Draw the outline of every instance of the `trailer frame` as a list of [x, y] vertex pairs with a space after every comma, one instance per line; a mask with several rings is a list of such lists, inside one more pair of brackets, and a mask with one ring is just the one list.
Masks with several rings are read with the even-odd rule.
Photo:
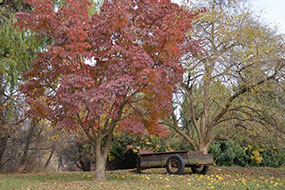
[[139, 155], [137, 161], [137, 170], [135, 170], [139, 173], [143, 170], [151, 168], [157, 168], [166, 167], [167, 171], [167, 173], [174, 174], [183, 174], [185, 166], [190, 167], [193, 173], [204, 174], [206, 174], [210, 165], [214, 165], [213, 156], [212, 154], [203, 154], [203, 152], [197, 151], [196, 152], [192, 151], [188, 151], [184, 150], [180, 151], [162, 152], [154, 152], [148, 149], [144, 149], [139, 151]]

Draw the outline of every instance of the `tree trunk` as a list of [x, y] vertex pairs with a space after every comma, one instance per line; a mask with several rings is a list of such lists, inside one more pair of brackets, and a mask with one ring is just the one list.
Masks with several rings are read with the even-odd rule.
[[2, 166], [2, 160], [4, 153], [6, 149], [7, 143], [7, 139], [8, 141], [7, 135], [2, 136], [1, 132], [0, 134], [0, 170], [1, 172], [1, 168], [2, 168], [4, 164]]
[[47, 169], [48, 165], [49, 165], [50, 161], [53, 156], [55, 148], [55, 146], [53, 146], [49, 156], [45, 164], [44, 169]]
[[34, 136], [34, 131], [36, 127], [36, 125], [35, 121], [32, 121], [31, 124], [31, 126], [29, 130], [28, 129], [28, 133], [26, 139], [26, 143], [25, 145], [23, 154], [20, 161], [19, 166], [17, 170], [19, 172], [23, 172], [25, 168], [25, 165], [27, 161], [29, 148], [32, 140], [33, 134]]
[[100, 153], [99, 154], [97, 150], [96, 151], [96, 178], [95, 176], [96, 181], [100, 181], [98, 182], [105, 181], [106, 179], [105, 173], [106, 167], [106, 160], [105, 156]]
[[208, 149], [210, 144], [209, 140], [208, 143], [206, 140], [206, 143], [203, 139], [202, 141], [200, 141], [199, 147], [199, 151], [202, 151], [204, 153], [202, 154], [207, 154], [208, 153]]
[[6, 149], [8, 138], [7, 130], [5, 128], [5, 124], [6, 122], [5, 117], [4, 110], [1, 109], [4, 109], [5, 95], [5, 88], [3, 82], [3, 73], [0, 73], [0, 110], [1, 108], [0, 113], [0, 171], [4, 164], [2, 164], [2, 162], [3, 156]]
[[95, 179], [100, 182], [102, 181], [106, 181], [106, 177], [105, 174], [107, 157], [109, 153], [112, 142], [113, 134], [112, 132], [106, 136], [105, 135], [105, 139], [104, 139], [99, 135], [97, 139], [96, 140], [96, 174]]

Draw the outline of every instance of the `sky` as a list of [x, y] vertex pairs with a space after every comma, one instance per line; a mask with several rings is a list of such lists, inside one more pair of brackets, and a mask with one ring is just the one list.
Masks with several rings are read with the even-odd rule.
[[[285, 34], [285, 0], [249, 0], [250, 4], [252, 5], [252, 9], [257, 15], [261, 15], [261, 21], [272, 26], [273, 27], [277, 25], [278, 25], [278, 33], [283, 34]], [[181, 0], [172, 0], [172, 1], [177, 3], [183, 1]]]
[[276, 24], [280, 27], [279, 28], [278, 32], [285, 34], [285, 0], [252, 0], [252, 8], [255, 12], [259, 13], [258, 12], [262, 11], [261, 14], [262, 21], [273, 26], [277, 25]]

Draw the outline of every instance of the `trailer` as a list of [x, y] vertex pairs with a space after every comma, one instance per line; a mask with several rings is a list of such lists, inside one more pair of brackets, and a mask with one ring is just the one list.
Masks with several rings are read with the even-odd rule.
[[150, 168], [155, 168], [166, 167], [167, 173], [172, 174], [179, 174], [179, 175], [184, 173], [185, 166], [190, 167], [193, 173], [204, 174], [206, 174], [209, 168], [209, 166], [214, 164], [213, 158], [213, 154], [203, 154], [203, 152], [199, 152], [185, 151], [159, 152], [153, 152], [150, 150], [140, 150], [137, 162], [137, 172], [140, 173], [142, 169], [143, 170]]

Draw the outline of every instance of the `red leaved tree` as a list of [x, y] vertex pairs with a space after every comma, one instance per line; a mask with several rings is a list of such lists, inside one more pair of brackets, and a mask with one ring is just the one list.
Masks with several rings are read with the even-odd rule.
[[194, 47], [191, 41], [186, 41], [186, 33], [190, 29], [192, 20], [196, 15], [189, 12], [167, 0], [109, 0], [104, 2], [99, 14], [88, 16], [89, 1], [85, 0], [67, 0], [65, 6], [55, 9], [51, 0], [26, 0], [33, 9], [30, 13], [18, 13], [16, 26], [22, 29], [30, 29], [42, 36], [50, 38], [52, 43], [42, 51], [38, 53], [39, 58], [31, 64], [31, 70], [23, 75], [28, 81], [21, 87], [26, 96], [26, 100], [31, 106], [30, 112], [36, 117], [50, 120], [56, 126], [66, 129], [74, 129], [81, 128], [89, 139], [93, 142], [96, 149], [96, 180], [105, 180], [105, 163], [111, 145], [114, 132], [123, 130], [134, 134], [143, 135], [154, 134], [162, 136], [168, 134], [167, 130], [158, 124], [159, 120], [165, 119], [171, 111], [171, 101], [175, 83], [182, 79], [183, 69], [179, 63], [184, 55], [192, 51]]

